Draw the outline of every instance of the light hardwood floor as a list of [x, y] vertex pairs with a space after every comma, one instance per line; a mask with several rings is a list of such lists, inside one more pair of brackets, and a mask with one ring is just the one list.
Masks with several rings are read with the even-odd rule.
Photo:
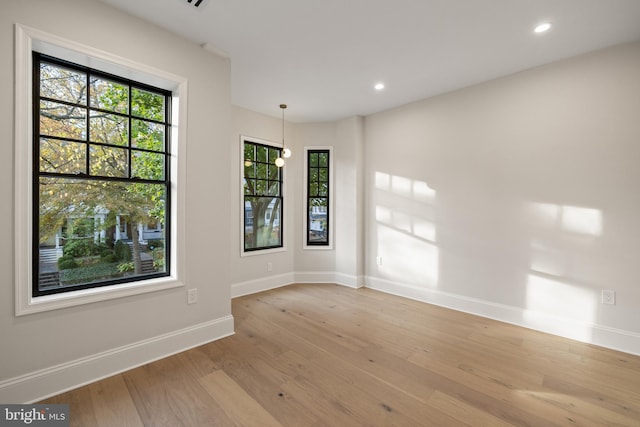
[[366, 289], [356, 290], [335, 285], [294, 285], [233, 300], [237, 334], [46, 400], [50, 403], [70, 403], [71, 425], [78, 426], [388, 426], [640, 426], [640, 357], [629, 355]]

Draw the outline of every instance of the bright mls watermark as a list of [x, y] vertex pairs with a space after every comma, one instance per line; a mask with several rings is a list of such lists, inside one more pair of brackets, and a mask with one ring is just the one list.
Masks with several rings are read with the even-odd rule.
[[4, 405], [0, 404], [0, 427], [19, 426], [65, 427], [69, 427], [69, 405], [65, 404], [58, 404], [46, 405], [38, 404], [28, 405], [12, 404]]

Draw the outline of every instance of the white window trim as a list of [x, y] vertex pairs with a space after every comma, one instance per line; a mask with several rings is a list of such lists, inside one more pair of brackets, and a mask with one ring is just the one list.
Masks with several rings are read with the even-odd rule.
[[[15, 33], [15, 221], [15, 315], [19, 316], [183, 286], [185, 282], [185, 183], [185, 177], [187, 105], [187, 79], [66, 39], [16, 23]], [[52, 56], [143, 82], [172, 91], [171, 170], [172, 183], [171, 224], [171, 276], [121, 284], [35, 297], [32, 291], [32, 183], [32, 53], [34, 49]]]
[[[334, 245], [335, 214], [334, 213], [335, 209], [334, 205], [335, 181], [333, 165], [334, 151], [334, 146], [304, 146], [304, 159], [303, 172], [304, 176], [303, 187], [303, 225], [302, 242], [304, 250], [334, 250]], [[308, 216], [307, 196], [308, 178], [308, 151], [315, 150], [328, 150], [330, 155], [329, 160], [329, 208], [329, 244], [325, 246], [307, 245], [307, 238]]]
[[288, 226], [285, 204], [286, 200], [286, 161], [282, 171], [282, 199], [283, 199], [281, 216], [282, 226], [282, 247], [249, 251], [244, 251], [244, 213], [245, 209], [244, 202], [244, 147], [245, 141], [261, 144], [278, 148], [282, 148], [282, 144], [280, 143], [244, 135], [240, 135], [239, 153], [240, 165], [239, 193], [240, 195], [240, 224], [239, 228], [240, 232], [240, 253], [241, 257], [261, 255], [283, 252], [286, 252], [286, 238]]

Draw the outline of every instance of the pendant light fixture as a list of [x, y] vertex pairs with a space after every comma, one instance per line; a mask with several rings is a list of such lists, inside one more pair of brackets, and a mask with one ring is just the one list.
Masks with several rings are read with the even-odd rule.
[[284, 128], [285, 124], [284, 117], [284, 111], [288, 106], [285, 104], [280, 104], [280, 108], [282, 109], [282, 155], [275, 160], [275, 165], [278, 167], [283, 167], [285, 162], [284, 159], [290, 157], [292, 153], [290, 149], [285, 146], [284, 137]]

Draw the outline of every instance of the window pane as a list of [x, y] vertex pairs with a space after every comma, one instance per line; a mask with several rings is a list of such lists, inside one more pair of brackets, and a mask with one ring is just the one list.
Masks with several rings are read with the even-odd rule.
[[273, 196], [279, 196], [280, 192], [280, 185], [279, 181], [269, 181], [269, 186], [268, 195]]
[[278, 198], [266, 197], [245, 197], [245, 236], [244, 234], [245, 249], [276, 247], [282, 246], [280, 221], [281, 215], [281, 200]]
[[280, 150], [276, 148], [270, 147], [269, 150], [269, 156], [268, 163], [273, 164], [274, 164], [276, 159], [280, 157]]
[[[164, 272], [166, 255], [164, 231], [166, 195], [162, 184], [137, 184], [41, 177], [39, 181], [40, 188], [39, 249], [39, 290], [44, 291], [55, 288], [86, 285], [107, 280]], [[160, 226], [150, 230], [143, 225], [153, 223]], [[137, 218], [139, 222], [132, 223], [130, 218]], [[141, 259], [137, 264], [133, 259]]]
[[247, 195], [252, 195], [256, 194], [255, 187], [256, 189], [256, 181], [253, 179], [245, 179], [244, 182], [244, 194]]
[[90, 94], [90, 106], [94, 108], [98, 108], [126, 114], [128, 110], [128, 86], [97, 77], [91, 77]]
[[325, 198], [311, 198], [309, 201], [308, 236], [308, 243], [321, 243], [328, 242], [327, 223], [327, 212], [328, 200]]
[[68, 174], [76, 174], [87, 173], [86, 168], [86, 145], [81, 143], [42, 138], [40, 141], [40, 171], [45, 172], [52, 172]]
[[268, 166], [269, 165], [260, 163], [256, 165], [256, 177], [262, 179], [268, 179], [269, 176], [268, 171]]
[[328, 153], [318, 153], [318, 158], [319, 156], [318, 162], [318, 166], [325, 168], [328, 167], [328, 157], [329, 157]]
[[134, 151], [132, 158], [132, 177], [145, 179], [162, 180], [164, 179], [164, 155], [160, 153]]
[[309, 169], [309, 182], [316, 183], [319, 179], [318, 169], [313, 168], [315, 169]]
[[245, 162], [247, 161], [251, 162], [255, 162], [255, 145], [246, 143], [244, 145], [244, 156]]
[[318, 180], [321, 182], [327, 182], [328, 180], [328, 169], [324, 168], [320, 168], [322, 169], [319, 169], [319, 173]]
[[325, 182], [323, 183], [318, 184], [318, 191], [317, 195], [322, 197], [326, 197], [329, 195], [328, 192], [328, 183]]
[[248, 160], [245, 160], [244, 165], [244, 176], [248, 178], [252, 178], [255, 177], [255, 164]]
[[309, 166], [312, 167], [318, 167], [318, 153], [310, 153], [309, 156]]
[[86, 105], [86, 74], [81, 72], [50, 64], [44, 63], [40, 63], [40, 96], [59, 100], [81, 105]]
[[256, 180], [255, 182], [256, 184], [254, 195], [264, 196], [268, 195], [269, 181], [265, 180]]
[[269, 164], [268, 169], [268, 178], [272, 180], [280, 180], [280, 174], [281, 168], [277, 167], [273, 162]]
[[309, 197], [313, 197], [318, 196], [318, 183], [316, 182], [310, 182], [309, 185]]
[[132, 128], [132, 146], [157, 151], [165, 151], [164, 143], [165, 139], [165, 125], [133, 119], [131, 124]]
[[259, 162], [264, 163], [268, 163], [268, 147], [264, 146], [256, 145], [256, 161]]
[[80, 140], [85, 140], [86, 136], [86, 109], [79, 107], [48, 101], [40, 101], [40, 135], [55, 136], [65, 138], [70, 138]]
[[126, 146], [128, 145], [128, 122], [127, 118], [116, 115], [93, 111], [90, 114], [90, 141], [113, 145]]
[[90, 150], [90, 174], [95, 176], [114, 177], [128, 177], [128, 150], [119, 148], [91, 145]]
[[165, 115], [165, 104], [164, 106], [165, 97], [159, 94], [135, 88], [132, 88], [131, 92], [132, 94], [132, 115], [148, 119], [160, 121], [164, 121]]

